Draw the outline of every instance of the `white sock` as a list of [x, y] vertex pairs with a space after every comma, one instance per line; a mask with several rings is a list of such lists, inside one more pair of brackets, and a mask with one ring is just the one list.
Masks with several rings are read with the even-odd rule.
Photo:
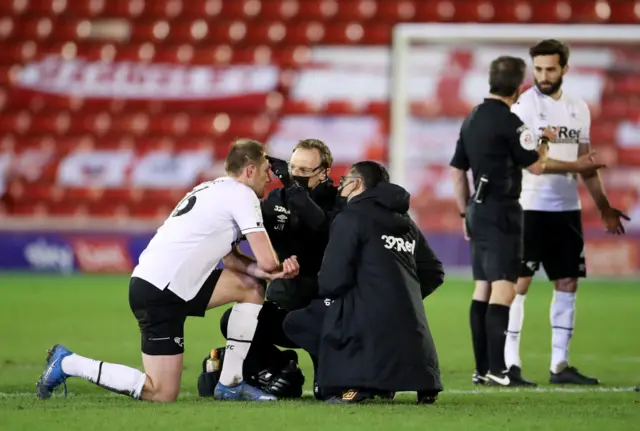
[[140, 371], [136, 369], [122, 365], [107, 363], [84, 357], [74, 354], [63, 358], [61, 365], [63, 372], [71, 376], [79, 377], [111, 391], [117, 393], [127, 395], [135, 399], [139, 399], [146, 380], [146, 375]]
[[505, 361], [507, 369], [513, 366], [522, 367], [520, 355], [520, 341], [524, 318], [524, 302], [526, 298], [526, 295], [517, 294], [514, 299], [510, 307], [509, 320], [505, 345]]
[[554, 294], [550, 309], [550, 320], [552, 328], [552, 344], [551, 371], [557, 373], [561, 371], [567, 366], [568, 362], [569, 343], [573, 333], [575, 314], [575, 307], [576, 293], [554, 291]]
[[228, 321], [227, 334], [227, 342], [223, 365], [219, 381], [226, 386], [238, 386], [243, 380], [243, 364], [251, 345], [256, 329], [258, 322], [258, 318], [262, 305], [247, 303], [236, 303], [233, 308]]

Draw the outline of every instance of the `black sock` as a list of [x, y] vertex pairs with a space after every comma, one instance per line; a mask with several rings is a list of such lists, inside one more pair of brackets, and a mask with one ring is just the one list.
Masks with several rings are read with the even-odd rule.
[[476, 365], [476, 370], [480, 375], [484, 375], [488, 370], [487, 341], [486, 330], [486, 314], [488, 306], [488, 303], [475, 300], [472, 300], [470, 311], [470, 322], [473, 347]]
[[489, 371], [493, 374], [498, 374], [504, 371], [506, 367], [504, 356], [504, 352], [506, 339], [506, 333], [508, 328], [510, 306], [495, 304], [489, 304], [486, 316], [486, 324], [489, 366]]

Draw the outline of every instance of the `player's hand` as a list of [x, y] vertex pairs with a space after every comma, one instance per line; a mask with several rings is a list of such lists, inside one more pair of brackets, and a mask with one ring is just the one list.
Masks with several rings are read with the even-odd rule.
[[463, 219], [462, 222], [464, 235], [464, 239], [467, 241], [471, 240], [470, 239], [468, 232], [466, 223], [466, 219]]
[[601, 212], [601, 218], [607, 232], [613, 234], [617, 235], [621, 235], [625, 234], [625, 230], [621, 220], [631, 221], [629, 217], [621, 211], [613, 207], [609, 207]]
[[297, 261], [297, 256], [292, 256], [282, 261], [282, 268], [280, 271], [268, 274], [269, 276], [268, 280], [283, 279], [291, 279], [297, 276], [299, 272], [300, 267]]
[[552, 142], [556, 140], [557, 139], [557, 135], [556, 133], [551, 126], [547, 126], [543, 131], [541, 135], [541, 137], [543, 136], [549, 139], [550, 142]]
[[601, 163], [596, 162], [595, 158], [596, 150], [591, 150], [590, 152], [579, 157], [576, 162], [576, 173], [585, 174], [592, 174], [599, 170], [599, 169], [606, 168], [606, 165]]
[[289, 173], [288, 167], [288, 163], [284, 160], [269, 156], [266, 157], [270, 164], [270, 167], [275, 176], [279, 179], [286, 188], [290, 187], [293, 183]]

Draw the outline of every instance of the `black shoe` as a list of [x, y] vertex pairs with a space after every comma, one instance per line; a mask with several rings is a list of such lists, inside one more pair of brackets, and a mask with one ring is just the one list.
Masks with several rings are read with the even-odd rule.
[[419, 391], [417, 394], [417, 404], [433, 404], [437, 401], [438, 397], [438, 392], [436, 391]]
[[587, 385], [598, 385], [599, 381], [598, 379], [586, 376], [578, 372], [578, 371], [575, 367], [567, 366], [561, 371], [557, 373], [550, 372], [549, 384], [564, 384]]
[[533, 382], [526, 380], [522, 377], [522, 372], [520, 367], [513, 365], [509, 368], [507, 373], [512, 381], [518, 383], [518, 386], [525, 386], [534, 387], [538, 385]]
[[480, 373], [476, 370], [475, 370], [472, 375], [472, 383], [476, 385], [483, 385], [487, 383], [487, 379], [485, 375]]
[[636, 388], [635, 386], [635, 391], [638, 392], [640, 392], [640, 386], [639, 384]]
[[356, 389], [352, 390], [344, 391], [341, 396], [336, 396], [329, 398], [326, 402], [330, 404], [354, 404], [369, 400], [373, 400], [375, 396], [373, 392], [364, 390], [359, 390]]

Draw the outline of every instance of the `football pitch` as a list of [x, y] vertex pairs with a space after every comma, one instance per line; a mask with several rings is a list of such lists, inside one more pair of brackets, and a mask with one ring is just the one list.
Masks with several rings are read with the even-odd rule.
[[[470, 281], [459, 278], [449, 280], [425, 302], [429, 321], [438, 350], [445, 389], [436, 405], [416, 406], [414, 394], [400, 394], [395, 401], [353, 406], [322, 405], [308, 395], [301, 400], [265, 404], [222, 402], [197, 398], [196, 383], [203, 358], [211, 348], [224, 345], [219, 328], [219, 316], [225, 309], [214, 310], [205, 318], [187, 320], [185, 339], [186, 352], [181, 398], [173, 405], [160, 405], [136, 401], [105, 391], [79, 379], [69, 379], [69, 397], [55, 396], [47, 402], [35, 399], [35, 383], [45, 364], [46, 349], [59, 342], [77, 353], [102, 360], [141, 367], [139, 332], [128, 305], [128, 278], [119, 276], [0, 274], [0, 429], [7, 430], [179, 430], [242, 430], [257, 429], [298, 430], [341, 429], [350, 431], [403, 429], [462, 430], [470, 426], [475, 430], [506, 429], [523, 430], [632, 430], [640, 424], [640, 394], [632, 389], [640, 380], [640, 281], [585, 281], [578, 295], [577, 328], [572, 341], [571, 362], [586, 374], [598, 377], [602, 383], [599, 388], [548, 386], [550, 346], [549, 309], [551, 286], [542, 280], [533, 285], [527, 300], [522, 352], [526, 377], [541, 384], [536, 390], [476, 389], [470, 381], [473, 364], [468, 323], [468, 309], [472, 286]], [[307, 378], [306, 389], [310, 389], [313, 380], [307, 354], [300, 352], [301, 364]]]

